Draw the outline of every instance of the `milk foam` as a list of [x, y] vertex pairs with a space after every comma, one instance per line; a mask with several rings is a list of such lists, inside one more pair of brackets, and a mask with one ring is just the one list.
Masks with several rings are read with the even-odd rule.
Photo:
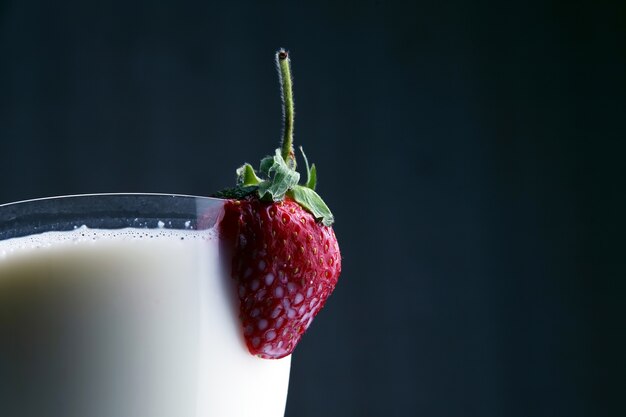
[[[105, 230], [101, 229], [91, 229], [84, 226], [78, 227], [71, 231], [57, 232], [48, 232], [0, 241], [0, 260], [12, 254], [22, 254], [34, 249], [55, 248], [72, 245], [92, 244], [96, 242], [105, 242], [110, 241], [123, 242], [157, 239], [182, 240], [189, 239], [216, 240], [218, 236], [214, 228], [200, 231], [187, 229], [186, 230], [168, 229], [162, 228], [166, 225], [161, 221], [158, 229], [142, 229], [132, 228]], [[189, 221], [186, 226], [190, 225]]]

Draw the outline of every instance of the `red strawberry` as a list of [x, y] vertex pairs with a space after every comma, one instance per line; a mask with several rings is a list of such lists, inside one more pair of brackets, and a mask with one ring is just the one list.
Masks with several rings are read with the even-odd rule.
[[341, 261], [338, 244], [332, 228], [318, 223], [313, 216], [294, 201], [288, 200], [272, 203], [262, 202], [255, 198], [240, 200], [232, 200], [227, 203], [224, 224], [234, 242], [232, 273], [237, 282], [241, 318], [246, 342], [250, 352], [264, 358], [280, 358], [290, 354], [334, 288], [341, 270]]
[[261, 161], [260, 170], [263, 178], [259, 178], [251, 165], [246, 164], [237, 170], [239, 184], [234, 188], [223, 191], [215, 196], [228, 199], [225, 208], [225, 215], [220, 225], [222, 236], [231, 244], [233, 255], [231, 272], [237, 283], [243, 332], [250, 352], [263, 358], [276, 359], [290, 354], [334, 288], [341, 270], [341, 259], [336, 238], [331, 226], [334, 220], [330, 211], [319, 195], [314, 191], [317, 177], [315, 165], [310, 166], [303, 152], [307, 175], [306, 184], [299, 185], [300, 174], [296, 170], [296, 162], [292, 144], [293, 128], [293, 104], [289, 61], [286, 51], [280, 50], [276, 56], [283, 94], [284, 134], [282, 149], [277, 149], [274, 156], [268, 156]]

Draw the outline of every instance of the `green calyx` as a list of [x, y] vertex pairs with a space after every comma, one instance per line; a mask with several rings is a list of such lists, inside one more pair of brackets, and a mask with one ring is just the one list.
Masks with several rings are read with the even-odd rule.
[[300, 173], [296, 171], [296, 159], [293, 147], [294, 106], [292, 91], [292, 85], [289, 56], [287, 52], [281, 48], [276, 55], [276, 61], [279, 72], [281, 86], [284, 122], [283, 140], [280, 148], [276, 150], [274, 155], [265, 157], [261, 161], [259, 169], [260, 177], [251, 165], [247, 163], [237, 169], [237, 186], [217, 193], [215, 197], [240, 199], [253, 195], [264, 201], [277, 202], [287, 198], [291, 198], [312, 214], [316, 220], [327, 226], [333, 225], [334, 218], [331, 212], [320, 196], [315, 191], [317, 180], [317, 171], [314, 164], [310, 166], [301, 146], [300, 149], [305, 163], [307, 178], [304, 184], [299, 184], [300, 178]]
[[307, 173], [307, 181], [303, 184], [298, 184], [300, 180], [300, 173], [288, 166], [279, 149], [276, 149], [274, 156], [268, 156], [262, 159], [259, 170], [261, 177], [259, 177], [253, 167], [248, 162], [237, 170], [237, 187], [221, 191], [216, 196], [222, 198], [230, 198], [241, 199], [253, 195], [264, 201], [271, 202], [283, 201], [286, 197], [291, 198], [312, 214], [317, 220], [328, 226], [332, 225], [334, 218], [330, 210], [323, 200], [314, 190], [316, 183], [316, 170], [314, 165], [309, 167], [306, 157], [303, 152]]

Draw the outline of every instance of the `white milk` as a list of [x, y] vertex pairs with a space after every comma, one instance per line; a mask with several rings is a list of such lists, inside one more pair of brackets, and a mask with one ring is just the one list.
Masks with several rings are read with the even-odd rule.
[[263, 360], [249, 354], [243, 341], [231, 282], [220, 259], [218, 239], [209, 231], [186, 231], [127, 229], [120, 231], [103, 231], [81, 228], [71, 232], [51, 232], [30, 237], [0, 241], [0, 416], [25, 417], [174, 417], [283, 416], [286, 399], [290, 364], [290, 357], [279, 360]]

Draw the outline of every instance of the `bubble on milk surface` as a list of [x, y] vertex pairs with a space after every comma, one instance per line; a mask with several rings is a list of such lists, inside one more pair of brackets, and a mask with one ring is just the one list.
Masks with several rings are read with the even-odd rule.
[[72, 230], [64, 231], [52, 231], [4, 240], [0, 241], [0, 260], [12, 254], [37, 249], [42, 249], [64, 245], [73, 245], [102, 242], [113, 240], [133, 241], [150, 240], [164, 238], [180, 240], [193, 239], [213, 240], [218, 238], [215, 228], [208, 229], [200, 231], [191, 229], [169, 229], [165, 227], [165, 222], [159, 221], [156, 228], [95, 229], [89, 228], [85, 225], [75, 226]]

